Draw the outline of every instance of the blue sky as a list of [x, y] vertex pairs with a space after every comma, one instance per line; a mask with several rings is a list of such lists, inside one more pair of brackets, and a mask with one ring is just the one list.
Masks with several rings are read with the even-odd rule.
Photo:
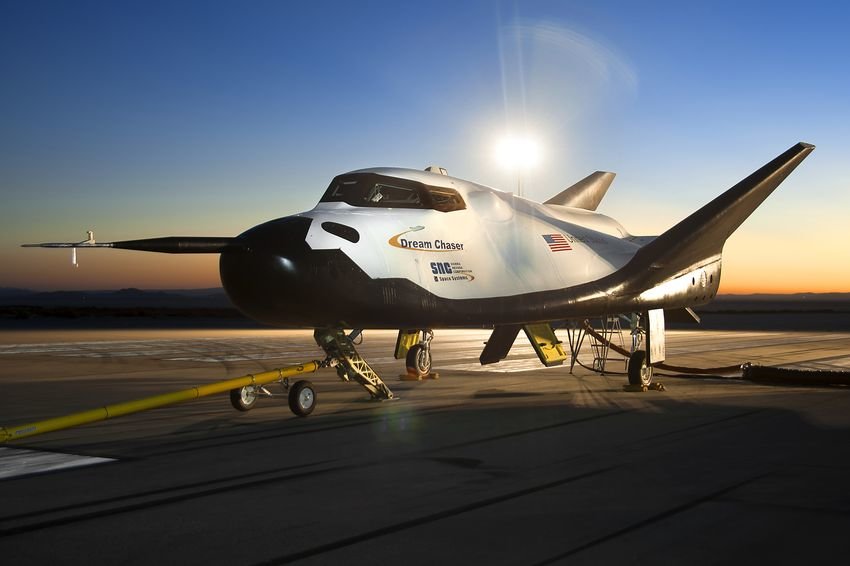
[[500, 167], [491, 156], [496, 137], [506, 130], [532, 132], [545, 148], [542, 164], [525, 174], [526, 195], [540, 201], [598, 168], [619, 174], [601, 209], [637, 234], [658, 234], [800, 139], [819, 147], [729, 242], [725, 252], [724, 290], [850, 290], [850, 252], [844, 242], [844, 219], [850, 209], [848, 162], [850, 153], [850, 10], [841, 2], [497, 2], [4, 2], [0, 27], [0, 104], [3, 126], [0, 130], [0, 285], [48, 289], [217, 286], [216, 259], [88, 251], [75, 270], [60, 252], [18, 249], [22, 242], [82, 239], [89, 227], [103, 240], [169, 235], [235, 235], [259, 222], [311, 208], [332, 176], [346, 170], [383, 165], [419, 168], [438, 163], [457, 176], [512, 191], [517, 175]]

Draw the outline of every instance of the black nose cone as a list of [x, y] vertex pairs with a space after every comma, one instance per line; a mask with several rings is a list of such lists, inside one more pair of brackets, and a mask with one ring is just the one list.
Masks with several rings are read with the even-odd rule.
[[301, 217], [288, 217], [261, 224], [247, 231], [238, 237], [238, 245], [224, 251], [220, 259], [220, 274], [224, 289], [235, 306], [248, 316], [263, 323], [275, 325], [305, 325], [317, 300], [316, 294], [311, 290], [310, 282], [314, 277], [310, 250], [305, 239], [312, 219]]

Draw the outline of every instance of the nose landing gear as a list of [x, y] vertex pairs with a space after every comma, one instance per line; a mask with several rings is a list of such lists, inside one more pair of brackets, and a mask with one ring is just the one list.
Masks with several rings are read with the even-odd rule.
[[330, 360], [336, 362], [336, 367], [339, 377], [345, 381], [354, 380], [367, 390], [373, 399], [389, 400], [394, 398], [394, 394], [378, 375], [360, 355], [356, 350], [353, 340], [362, 332], [357, 330], [348, 336], [343, 329], [335, 328], [328, 329], [315, 329], [314, 338], [317, 343], [325, 352]]

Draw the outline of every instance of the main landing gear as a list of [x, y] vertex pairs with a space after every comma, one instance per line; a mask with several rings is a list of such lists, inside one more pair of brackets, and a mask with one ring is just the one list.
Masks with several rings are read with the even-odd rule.
[[666, 335], [664, 319], [664, 312], [661, 308], [637, 314], [633, 325], [632, 336], [632, 353], [629, 359], [628, 368], [628, 378], [630, 386], [637, 386], [645, 389], [651, 386], [653, 374], [652, 364], [664, 361], [666, 354]]
[[433, 331], [427, 329], [420, 331], [408, 331], [409, 341], [414, 343], [409, 348], [405, 356], [407, 374], [404, 379], [415, 380], [420, 380], [428, 378], [436, 378], [436, 374], [431, 373], [432, 362], [431, 351], [431, 342], [433, 338]]
[[633, 386], [648, 387], [652, 380], [652, 368], [647, 354], [648, 344], [648, 318], [646, 313], [635, 313], [632, 317], [633, 321], [631, 335], [632, 339], [631, 354], [628, 363], [628, 367], [627, 371], [629, 384]]
[[647, 356], [645, 350], [636, 350], [631, 354], [628, 365], [628, 376], [629, 384], [632, 385], [647, 387], [651, 384], [652, 378], [652, 366], [647, 363]]

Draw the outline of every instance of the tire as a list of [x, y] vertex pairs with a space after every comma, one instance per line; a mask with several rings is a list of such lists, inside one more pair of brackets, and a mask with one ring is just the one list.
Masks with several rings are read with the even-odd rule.
[[642, 350], [636, 350], [630, 357], [628, 368], [628, 377], [630, 385], [645, 386], [651, 385], [652, 377], [652, 367], [646, 364], [647, 356], [646, 351]]
[[305, 417], [312, 413], [316, 405], [316, 397], [315, 390], [311, 382], [307, 380], [300, 380], [291, 387], [288, 394], [288, 401], [290, 409], [296, 416]]
[[230, 390], [230, 401], [233, 407], [240, 411], [245, 412], [251, 410], [256, 403], [259, 396], [258, 395], [254, 386], [249, 386]]
[[430, 351], [426, 349], [422, 346], [417, 344], [410, 348], [406, 357], [406, 366], [408, 374], [413, 375], [420, 379], [424, 378], [430, 374], [431, 366], [432, 361]]

